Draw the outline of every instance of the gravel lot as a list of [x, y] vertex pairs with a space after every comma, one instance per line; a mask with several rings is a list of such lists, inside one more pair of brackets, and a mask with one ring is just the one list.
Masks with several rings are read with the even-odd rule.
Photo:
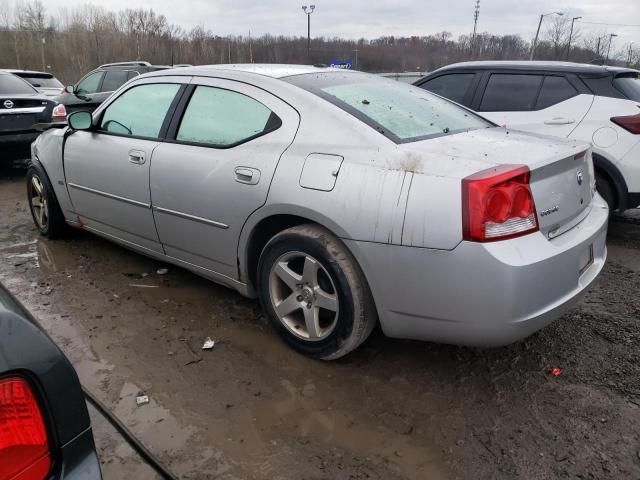
[[[386, 339], [378, 330], [359, 351], [335, 363], [320, 363], [293, 353], [275, 337], [256, 303], [176, 267], [163, 265], [81, 231], [60, 242], [40, 239], [27, 210], [23, 170], [4, 170], [0, 175], [0, 280], [31, 310], [76, 366], [82, 382], [116, 413], [164, 463], [184, 479], [512, 479], [580, 478], [585, 479], [640, 479], [640, 216], [634, 212], [610, 223], [609, 260], [597, 282], [579, 308], [527, 340], [503, 349], [485, 350]], [[98, 414], [92, 416], [105, 479], [154, 479], [154, 473], [139, 460]], [[218, 342], [212, 351], [200, 351], [203, 340], [209, 336]], [[150, 396], [151, 403], [137, 408], [135, 398], [141, 391]], [[559, 377], [548, 374], [554, 366], [563, 369]], [[156, 272], [166, 266], [165, 276]]]

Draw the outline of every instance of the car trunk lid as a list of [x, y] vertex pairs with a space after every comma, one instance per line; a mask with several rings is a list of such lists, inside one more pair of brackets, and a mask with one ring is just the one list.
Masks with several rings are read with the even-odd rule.
[[22, 95], [9, 96], [0, 97], [0, 133], [6, 133], [30, 131], [35, 123], [46, 121], [50, 114], [53, 102], [42, 99], [38, 97]]
[[589, 144], [498, 128], [488, 128], [407, 144], [402, 147], [411, 151], [414, 156], [417, 150], [425, 161], [419, 168], [426, 173], [463, 178], [483, 170], [503, 165], [525, 165], [530, 171], [530, 186], [535, 203], [540, 230], [548, 238], [556, 237], [577, 225], [587, 214], [595, 192], [595, 179]]

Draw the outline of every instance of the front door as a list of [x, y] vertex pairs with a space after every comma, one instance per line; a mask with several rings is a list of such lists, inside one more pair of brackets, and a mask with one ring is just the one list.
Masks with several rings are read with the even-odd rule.
[[243, 83], [220, 79], [196, 78], [190, 87], [190, 98], [180, 121], [171, 126], [168, 140], [155, 150], [151, 170], [151, 189], [155, 219], [160, 239], [167, 255], [231, 278], [237, 278], [237, 243], [242, 227], [249, 215], [265, 203], [273, 174], [281, 156], [294, 139], [299, 123], [299, 115], [291, 106], [263, 90]]
[[179, 83], [147, 83], [134, 86], [126, 91], [99, 113], [95, 129], [91, 131], [76, 131], [68, 137], [64, 150], [64, 163], [68, 190], [79, 222], [87, 227], [135, 246], [162, 253], [153, 219], [149, 183], [149, 174], [152, 157], [166, 129], [165, 120], [181, 87]]

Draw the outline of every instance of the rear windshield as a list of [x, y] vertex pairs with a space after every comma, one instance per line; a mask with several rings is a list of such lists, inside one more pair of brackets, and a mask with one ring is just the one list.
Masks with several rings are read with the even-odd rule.
[[36, 77], [22, 76], [24, 79], [37, 88], [63, 88], [63, 84], [54, 77]]
[[11, 74], [0, 74], [0, 95], [23, 94], [32, 94], [36, 92], [28, 83], [21, 79]]
[[614, 86], [620, 91], [628, 98], [632, 100], [640, 102], [640, 79], [637, 75], [633, 75], [627, 76], [622, 76], [618, 77], [613, 80]]
[[315, 94], [346, 111], [397, 143], [411, 142], [475, 129], [492, 127], [493, 124], [451, 102], [422, 89], [374, 75], [358, 73], [326, 72], [328, 73], [296, 75], [282, 79]]

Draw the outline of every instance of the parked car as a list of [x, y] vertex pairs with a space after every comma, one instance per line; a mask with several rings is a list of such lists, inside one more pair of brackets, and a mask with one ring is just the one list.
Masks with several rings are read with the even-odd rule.
[[63, 92], [54, 99], [65, 106], [68, 113], [80, 110], [93, 111], [116, 90], [129, 80], [144, 73], [171, 68], [167, 66], [155, 66], [145, 61], [134, 61], [130, 62], [124, 62], [104, 64], [88, 73], [74, 85], [66, 87]]
[[3, 153], [0, 157], [0, 161], [10, 158], [11, 154], [28, 157], [30, 152], [29, 145], [40, 133], [34, 129], [34, 124], [39, 123], [58, 122], [65, 121], [67, 113], [63, 105], [59, 105], [55, 101], [39, 92], [25, 80], [7, 72], [0, 71], [0, 147]]
[[287, 343], [303, 353], [322, 359], [337, 359], [361, 345], [378, 322], [387, 336], [486, 347], [504, 345], [528, 336], [559, 316], [579, 300], [605, 264], [608, 208], [596, 193], [590, 147], [585, 142], [553, 140], [500, 128], [463, 107], [413, 86], [363, 73], [303, 66], [237, 65], [177, 69], [146, 74], [125, 85], [92, 114], [77, 111], [69, 116], [69, 128], [47, 130], [33, 145], [31, 168], [27, 174], [28, 198], [37, 228], [47, 237], [60, 235], [66, 224], [87, 229], [146, 255], [179, 265], [251, 297], [259, 297], [271, 323]]
[[592, 142], [598, 189], [612, 210], [622, 211], [640, 205], [640, 72], [634, 69], [560, 62], [538, 62], [485, 61], [460, 63], [441, 68], [418, 81], [416, 85], [455, 101], [470, 108], [496, 123], [520, 130]]
[[63, 84], [52, 74], [47, 72], [13, 69], [6, 69], [3, 71], [11, 73], [25, 80], [35, 87], [37, 91], [47, 96], [54, 97], [59, 96], [64, 89]]
[[0, 284], [0, 480], [99, 480], [101, 476], [89, 416], [81, 387], [75, 370], [61, 351], [21, 304]]

